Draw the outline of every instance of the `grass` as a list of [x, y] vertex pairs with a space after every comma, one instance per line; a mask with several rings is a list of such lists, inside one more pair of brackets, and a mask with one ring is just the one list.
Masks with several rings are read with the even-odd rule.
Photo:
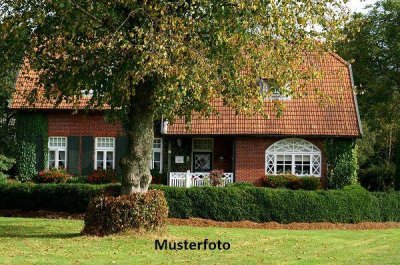
[[[191, 263], [214, 264], [218, 263], [225, 264], [284, 264], [400, 264], [400, 229], [384, 230], [353, 231], [339, 230], [316, 230], [312, 231], [298, 230], [269, 230], [226, 228], [199, 228], [180, 226], [171, 226], [162, 234], [146, 234], [140, 235], [128, 234], [101, 238], [95, 237], [82, 237], [79, 233], [83, 225], [83, 221], [21, 218], [0, 218], [0, 264], [136, 264], [140, 263], [151, 264]], [[220, 240], [230, 242], [232, 247], [229, 251], [154, 251], [154, 239], [158, 239], [203, 241], [206, 237], [214, 241]]]

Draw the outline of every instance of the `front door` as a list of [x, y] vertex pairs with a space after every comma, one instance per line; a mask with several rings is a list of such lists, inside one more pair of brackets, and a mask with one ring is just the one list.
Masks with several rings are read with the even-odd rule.
[[212, 168], [212, 153], [210, 152], [194, 152], [193, 155], [193, 171], [196, 172], [210, 172]]

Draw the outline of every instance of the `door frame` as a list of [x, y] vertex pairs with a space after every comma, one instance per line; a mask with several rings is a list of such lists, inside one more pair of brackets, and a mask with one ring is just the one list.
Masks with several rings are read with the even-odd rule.
[[[200, 152], [194, 151], [193, 153], [192, 151], [193, 160], [192, 158], [192, 163], [191, 168], [192, 166], [192, 172], [208, 172], [212, 170], [213, 168], [213, 153], [211, 152]], [[194, 156], [197, 154], [209, 154], [210, 156], [210, 170], [208, 171], [203, 171], [205, 170], [199, 171], [195, 171], [195, 167], [194, 162], [195, 164]]]

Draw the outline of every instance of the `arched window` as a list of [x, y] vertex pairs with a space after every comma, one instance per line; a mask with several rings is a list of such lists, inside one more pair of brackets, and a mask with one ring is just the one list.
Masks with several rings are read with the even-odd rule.
[[321, 151], [314, 145], [306, 140], [293, 138], [289, 138], [287, 139], [281, 140], [271, 145], [266, 151], [265, 159], [266, 167], [266, 175], [291, 174], [301, 176], [321, 176]]

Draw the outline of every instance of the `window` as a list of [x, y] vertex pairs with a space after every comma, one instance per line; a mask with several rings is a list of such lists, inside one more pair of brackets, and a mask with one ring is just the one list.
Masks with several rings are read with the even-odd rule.
[[285, 139], [272, 144], [266, 151], [266, 175], [291, 174], [301, 176], [321, 176], [321, 152], [314, 144], [302, 139]]
[[258, 84], [260, 88], [260, 93], [264, 95], [266, 99], [275, 100], [287, 100], [291, 99], [290, 94], [290, 90], [289, 85], [287, 85], [280, 87], [277, 81], [273, 79], [261, 79], [261, 77], [258, 81]]
[[95, 139], [95, 169], [114, 169], [115, 167], [115, 138], [107, 137], [100, 137]]
[[48, 142], [48, 168], [50, 169], [54, 168], [61, 169], [65, 169], [67, 164], [67, 138], [65, 137], [49, 137]]
[[82, 91], [81, 89], [81, 93], [82, 97], [92, 97], [94, 92], [92, 89], [87, 90], [83, 89]]
[[213, 139], [211, 138], [194, 138], [192, 142], [192, 150], [195, 151], [205, 151], [203, 152], [212, 151], [213, 149]]
[[162, 170], [162, 139], [160, 138], [155, 138], [153, 142], [152, 157], [151, 165], [151, 169], [153, 169], [159, 171], [161, 174]]

